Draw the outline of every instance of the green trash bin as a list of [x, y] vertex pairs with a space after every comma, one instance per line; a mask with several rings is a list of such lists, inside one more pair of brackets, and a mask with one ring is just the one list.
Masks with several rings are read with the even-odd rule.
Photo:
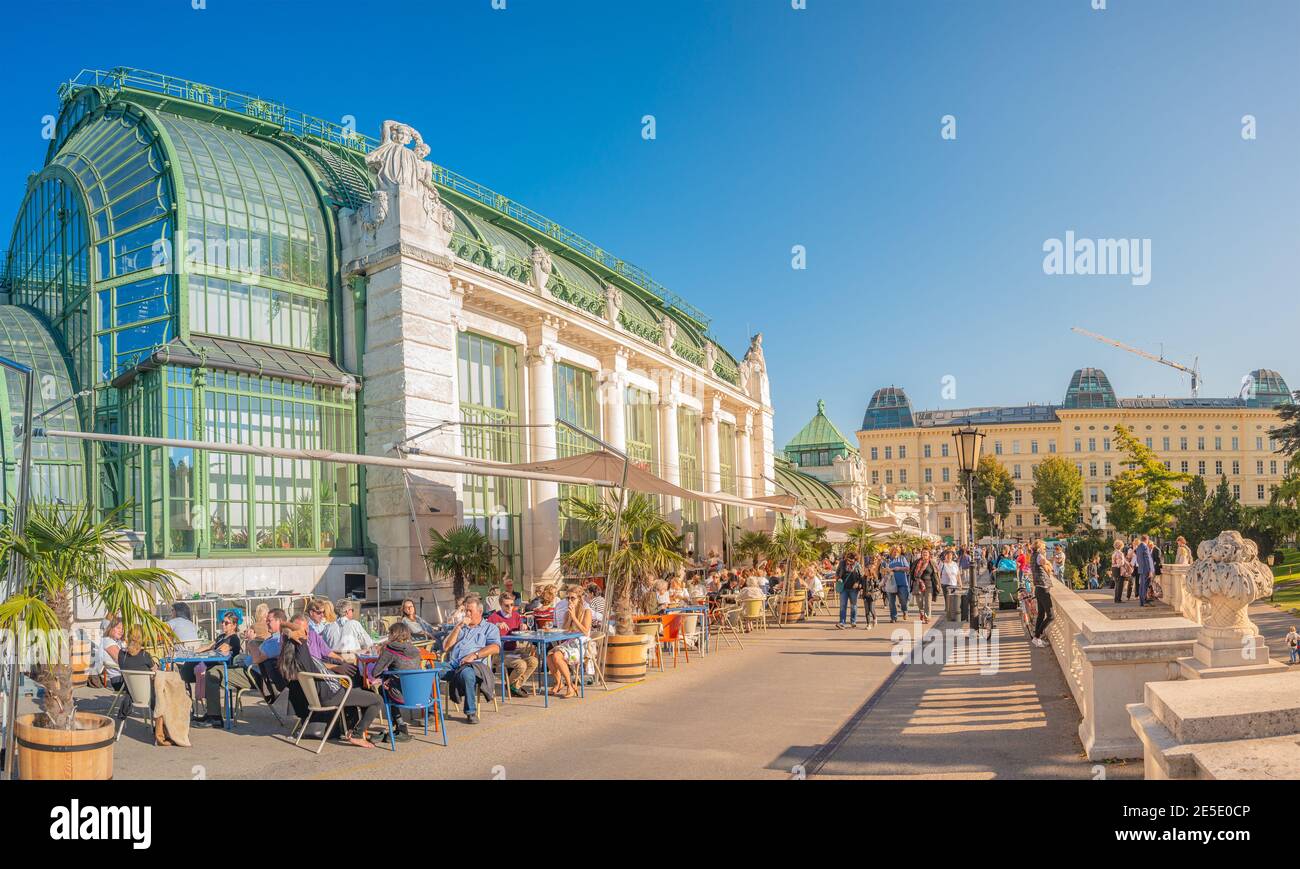
[[1015, 608], [1018, 604], [1018, 596], [1020, 588], [1016, 571], [995, 571], [994, 580], [999, 592], [999, 607], [1004, 609], [1009, 608]]

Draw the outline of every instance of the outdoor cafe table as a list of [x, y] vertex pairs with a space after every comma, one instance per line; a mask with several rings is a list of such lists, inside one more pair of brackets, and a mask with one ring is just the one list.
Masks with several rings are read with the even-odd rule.
[[230, 657], [214, 653], [210, 654], [176, 655], [164, 657], [159, 662], [166, 668], [190, 663], [197, 664], [201, 663], [211, 667], [217, 665], [222, 665], [222, 677], [225, 702], [223, 710], [223, 723], [224, 729], [229, 730], [233, 729], [233, 713], [230, 687], [228, 678], [229, 668], [232, 664]]
[[[573, 639], [579, 640], [578, 684], [580, 697], [585, 697], [585, 681], [583, 671], [585, 663], [585, 654], [588, 637], [578, 632], [520, 631], [507, 634], [505, 639], [510, 641], [527, 642], [536, 645], [542, 660], [542, 682], [544, 707], [549, 707], [549, 668], [547, 652], [547, 646]], [[502, 694], [504, 702], [510, 694], [505, 688], [505, 667], [503, 658], [502, 675], [503, 685]]]
[[703, 623], [703, 637], [702, 650], [705, 655], [711, 650], [710, 645], [710, 637], [708, 613], [708, 607], [705, 605], [681, 605], [667, 608], [663, 610], [663, 614], [673, 614], [696, 613], [700, 613]]

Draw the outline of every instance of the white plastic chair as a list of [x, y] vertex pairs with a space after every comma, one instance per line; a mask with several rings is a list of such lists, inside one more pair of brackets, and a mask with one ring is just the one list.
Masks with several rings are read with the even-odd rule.
[[[343, 710], [343, 702], [352, 684], [351, 679], [346, 676], [308, 672], [299, 672], [296, 680], [303, 691], [307, 704], [307, 715], [303, 717], [295, 728], [297, 735], [294, 741], [295, 747], [299, 744], [311, 721], [313, 714], [319, 712], [332, 713], [328, 725], [323, 732], [320, 743], [315, 753], [319, 755], [333, 730]], [[332, 706], [322, 704], [316, 683], [327, 680], [340, 682], [341, 688], [338, 705]]]
[[131, 713], [140, 708], [145, 709], [144, 720], [147, 726], [152, 727], [153, 723], [152, 710], [152, 689], [155, 671], [122, 670], [123, 688], [118, 700], [127, 704], [126, 710], [120, 720], [115, 742], [120, 740], [125, 724]]

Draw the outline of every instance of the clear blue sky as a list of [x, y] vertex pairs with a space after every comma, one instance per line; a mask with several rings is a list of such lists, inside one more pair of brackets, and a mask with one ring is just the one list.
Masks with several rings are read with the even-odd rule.
[[[198, 12], [185, 0], [14, 5], [5, 12], [6, 111], [0, 143], [0, 220], [6, 240], [27, 176], [44, 158], [39, 119], [56, 108], [55, 85], [83, 67], [135, 66], [258, 94], [329, 119], [353, 114], [366, 133], [391, 116], [420, 128], [437, 161], [505, 193], [614, 251], [713, 316], [716, 335], [738, 356], [761, 328], [773, 380], [779, 448], [826, 399], [831, 417], [851, 436], [875, 387], [905, 386], [918, 409], [1060, 400], [1075, 367], [1102, 366], [1121, 395], [1185, 393], [1182, 375], [1068, 332], [1076, 324], [1181, 360], [1199, 354], [1207, 395], [1236, 395], [1243, 374], [1256, 367], [1274, 367], [1300, 387], [1298, 260], [1300, 5], [1292, 0], [1110, 0], [1100, 13], [1086, 0], [808, 0], [804, 12], [781, 0], [511, 0], [502, 12], [486, 0], [362, 3], [211, 0]], [[1042, 244], [1069, 231], [1088, 238], [1151, 238], [1152, 280], [1142, 287], [1121, 276], [1044, 276]], [[957, 116], [957, 140], [940, 139], [940, 117]], [[791, 246], [807, 246], [808, 269], [791, 270]], [[657, 118], [657, 139], [642, 140], [640, 123], [646, 113]], [[1258, 139], [1242, 140], [1241, 117], [1256, 116]], [[943, 376], [956, 377], [956, 400], [941, 399]]]

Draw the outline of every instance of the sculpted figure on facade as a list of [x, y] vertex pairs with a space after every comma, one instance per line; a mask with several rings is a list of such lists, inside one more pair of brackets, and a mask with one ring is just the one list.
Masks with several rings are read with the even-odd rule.
[[706, 342], [705, 349], [705, 370], [709, 372], [713, 372], [717, 359], [717, 347], [711, 342]]
[[676, 342], [677, 334], [677, 325], [669, 316], [665, 315], [661, 320], [662, 340], [662, 345], [666, 350], [671, 351]]
[[765, 369], [765, 360], [762, 347], [763, 337], [761, 331], [752, 337], [750, 346], [743, 360], [749, 364], [753, 371], [757, 373], [762, 373]]
[[[380, 212], [376, 198], [386, 188], [413, 193], [420, 197], [426, 215], [432, 223], [449, 234], [454, 228], [454, 216], [444, 204], [433, 180], [432, 165], [427, 159], [430, 149], [418, 131], [408, 125], [387, 119], [383, 124], [381, 144], [367, 155], [365, 161], [376, 181], [376, 193], [372, 198], [369, 210], [376, 215]], [[382, 213], [386, 217], [388, 209], [385, 205]], [[374, 224], [382, 223], [382, 218]]]
[[612, 326], [617, 326], [623, 303], [623, 295], [621, 290], [610, 284], [604, 284], [603, 287], [605, 293], [606, 311], [606, 316], [608, 323]]
[[545, 290], [550, 276], [553, 271], [553, 261], [548, 251], [539, 245], [535, 245], [530, 254], [530, 261], [532, 269], [532, 284], [539, 293]]

